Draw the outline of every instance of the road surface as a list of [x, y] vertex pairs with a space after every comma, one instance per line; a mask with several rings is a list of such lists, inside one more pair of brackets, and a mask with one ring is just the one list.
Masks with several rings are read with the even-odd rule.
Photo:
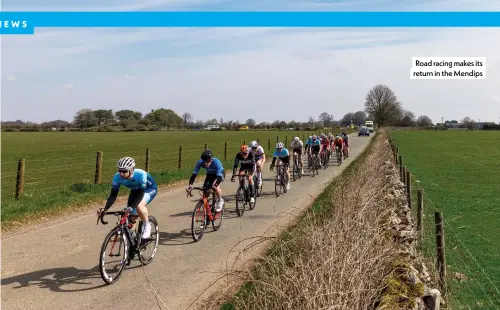
[[[291, 183], [291, 190], [277, 198], [274, 194], [274, 172], [268, 170], [269, 158], [264, 171], [263, 196], [258, 198], [256, 208], [251, 211], [247, 209], [242, 217], [237, 216], [233, 197], [238, 184], [229, 182], [230, 172], [222, 186], [226, 202], [226, 213], [221, 229], [214, 232], [210, 226], [200, 242], [194, 243], [190, 234], [191, 216], [197, 195], [188, 199], [183, 187], [159, 194], [149, 207], [150, 213], [159, 220], [160, 241], [155, 260], [143, 269], [135, 259], [129, 268], [125, 270], [118, 282], [109, 286], [104, 284], [97, 267], [101, 245], [105, 236], [115, 223], [114, 217], [108, 217], [108, 225], [96, 225], [95, 211], [66, 221], [2, 239], [2, 308], [11, 310], [18, 309], [113, 309], [138, 307], [143, 310], [159, 308], [158, 302], [148, 287], [144, 272], [166, 307], [161, 305], [162, 309], [187, 309], [201, 292], [219, 278], [226, 267], [231, 268], [240, 249], [254, 240], [249, 240], [239, 244], [240, 240], [256, 236], [272, 235], [302, 211], [307, 208], [328, 183], [336, 175], [364, 150], [371, 138], [351, 136], [351, 155], [340, 167], [332, 166], [313, 177], [306, 175], [299, 180]], [[213, 286], [203, 297], [218, 290], [223, 290], [220, 286]], [[244, 253], [242, 260], [249, 259], [250, 253]], [[196, 302], [190, 309], [196, 308]], [[230, 250], [237, 244], [237, 249]]]

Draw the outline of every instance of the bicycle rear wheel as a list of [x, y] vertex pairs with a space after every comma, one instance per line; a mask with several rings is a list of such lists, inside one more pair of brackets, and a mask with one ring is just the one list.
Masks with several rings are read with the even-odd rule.
[[236, 210], [239, 217], [240, 217], [244, 214], [245, 208], [245, 203], [246, 205], [244, 191], [240, 184], [237, 190], [236, 195]]
[[281, 193], [281, 180], [280, 171], [278, 171], [278, 172], [275, 179], [275, 193], [276, 197], [279, 197]]
[[[106, 284], [112, 284], [116, 282], [120, 277], [125, 267], [128, 257], [129, 246], [128, 241], [121, 227], [116, 227], [108, 233], [103, 242], [100, 253], [99, 268], [101, 277]], [[112, 263], [111, 258], [115, 258], [114, 262], [116, 265], [109, 271], [114, 271], [114, 273], [109, 272], [105, 268], [105, 264], [108, 263], [106, 260], [109, 256], [110, 260], [110, 263]], [[111, 247], [109, 251], [106, 250], [109, 243]]]
[[[139, 255], [139, 259], [143, 265], [147, 265], [147, 264], [151, 263], [154, 258], [157, 251], [159, 240], [159, 229], [157, 219], [153, 216], [149, 216], [148, 220], [151, 226], [151, 236], [145, 240], [141, 240], [139, 235], [138, 241], [142, 243], [140, 247]], [[139, 226], [139, 233], [141, 230], [142, 222]]]
[[[220, 228], [222, 224], [224, 213], [225, 207], [222, 208], [222, 211], [216, 213], [215, 211], [215, 207], [212, 207], [212, 213], [213, 217], [212, 226], [214, 230], [214, 231], [218, 231]], [[215, 206], [214, 204], [213, 206]]]
[[202, 200], [200, 200], [196, 205], [192, 215], [192, 225], [191, 230], [193, 239], [197, 242], [202, 239], [203, 236], [205, 232], [207, 224], [207, 216], [206, 212], [204, 208], [204, 205]]

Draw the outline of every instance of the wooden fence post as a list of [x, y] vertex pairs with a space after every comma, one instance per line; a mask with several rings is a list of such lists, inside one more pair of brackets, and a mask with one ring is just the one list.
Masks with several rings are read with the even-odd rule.
[[276, 143], [280, 142], [279, 141], [279, 136], [276, 136]]
[[25, 160], [21, 158], [18, 162], [17, 174], [16, 179], [16, 184], [15, 199], [19, 199], [19, 198], [24, 192], [24, 180], [25, 164]]
[[150, 158], [150, 149], [148, 148], [146, 148], [146, 152], [145, 165], [145, 171], [148, 172], [149, 172]]
[[102, 169], [102, 158], [103, 152], [99, 151], [98, 153], [97, 151], [96, 162], [95, 177], [94, 184], [99, 184], [101, 183]]
[[411, 185], [411, 175], [410, 171], [407, 170], [406, 173], [406, 190], [408, 207], [411, 209], [412, 208]]
[[271, 141], [270, 143], [271, 139], [269, 137], [268, 140], [268, 152], [271, 148]]
[[207, 144], [205, 143], [204, 148], [206, 151], [207, 147]]
[[288, 144], [288, 138], [289, 137], [285, 136], [285, 148]]
[[446, 264], [445, 251], [444, 234], [443, 215], [439, 212], [435, 212], [436, 237], [437, 262], [437, 266], [439, 273], [442, 294], [444, 295], [446, 287]]
[[224, 144], [224, 159], [227, 160], [227, 140]]
[[180, 170], [182, 166], [182, 146], [179, 146], [178, 162], [178, 169]]
[[403, 178], [403, 160], [401, 155], [399, 155], [399, 161], [398, 165], [399, 164], [400, 179], [402, 182]]
[[418, 210], [417, 215], [417, 231], [420, 239], [422, 240], [423, 236], [423, 207], [424, 209], [423, 200], [423, 191], [422, 189], [418, 189], [417, 194], [417, 206]]

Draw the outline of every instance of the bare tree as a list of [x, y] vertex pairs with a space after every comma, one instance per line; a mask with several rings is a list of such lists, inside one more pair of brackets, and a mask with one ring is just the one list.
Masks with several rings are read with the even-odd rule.
[[183, 121], [183, 125], [185, 129], [187, 124], [187, 123], [192, 122], [193, 118], [193, 117], [190, 113], [186, 112], [182, 114]]
[[420, 116], [419, 116], [417, 120], [417, 125], [420, 127], [428, 127], [433, 125], [432, 121], [428, 116], [424, 115]]
[[375, 123], [380, 127], [381, 127], [393, 124], [397, 121], [397, 117], [401, 115], [402, 105], [398, 100], [394, 92], [387, 85], [378, 84], [371, 89], [367, 94], [365, 100], [365, 110], [370, 116], [374, 118]]
[[358, 111], [354, 113], [353, 118], [353, 124], [358, 125], [364, 124], [367, 118], [367, 116], [365, 112], [363, 111]]
[[253, 119], [247, 119], [246, 123], [245, 124], [251, 128], [254, 128], [256, 125], [256, 121]]
[[318, 116], [318, 120], [322, 122], [324, 127], [326, 127], [330, 125], [333, 120], [333, 115], [330, 114], [326, 112], [323, 112]]
[[412, 127], [416, 125], [416, 122], [414, 113], [410, 111], [406, 110], [402, 111], [402, 116], [400, 120], [399, 125], [405, 127]]
[[475, 121], [469, 117], [465, 117], [461, 122], [465, 128], [468, 128], [469, 130], [473, 130], [475, 126]]
[[354, 113], [350, 112], [343, 116], [344, 117], [340, 120], [340, 124], [346, 126], [350, 125], [352, 120], [354, 123]]

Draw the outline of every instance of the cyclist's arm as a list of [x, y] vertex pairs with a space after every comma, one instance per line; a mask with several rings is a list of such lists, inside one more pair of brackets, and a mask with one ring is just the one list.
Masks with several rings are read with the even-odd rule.
[[251, 158], [252, 163], [252, 167], [251, 174], [253, 174], [256, 170], [256, 165], [257, 165], [254, 154], [249, 155], [253, 158]]
[[231, 174], [236, 175], [236, 171], [239, 164], [239, 158], [237, 154], [234, 161], [233, 169], [233, 173]]
[[220, 160], [216, 159], [213, 159], [214, 164], [215, 162], [216, 168], [216, 175], [217, 177], [213, 185], [213, 187], [216, 187], [223, 181], [224, 169]]
[[112, 182], [112, 187], [111, 192], [108, 198], [104, 209], [107, 210], [113, 205], [116, 199], [119, 192], [120, 184], [117, 179], [117, 175], [115, 175]]
[[189, 185], [191, 186], [193, 184], [200, 169], [202, 164], [202, 160], [200, 159], [196, 164], [193, 172], [189, 180]]

